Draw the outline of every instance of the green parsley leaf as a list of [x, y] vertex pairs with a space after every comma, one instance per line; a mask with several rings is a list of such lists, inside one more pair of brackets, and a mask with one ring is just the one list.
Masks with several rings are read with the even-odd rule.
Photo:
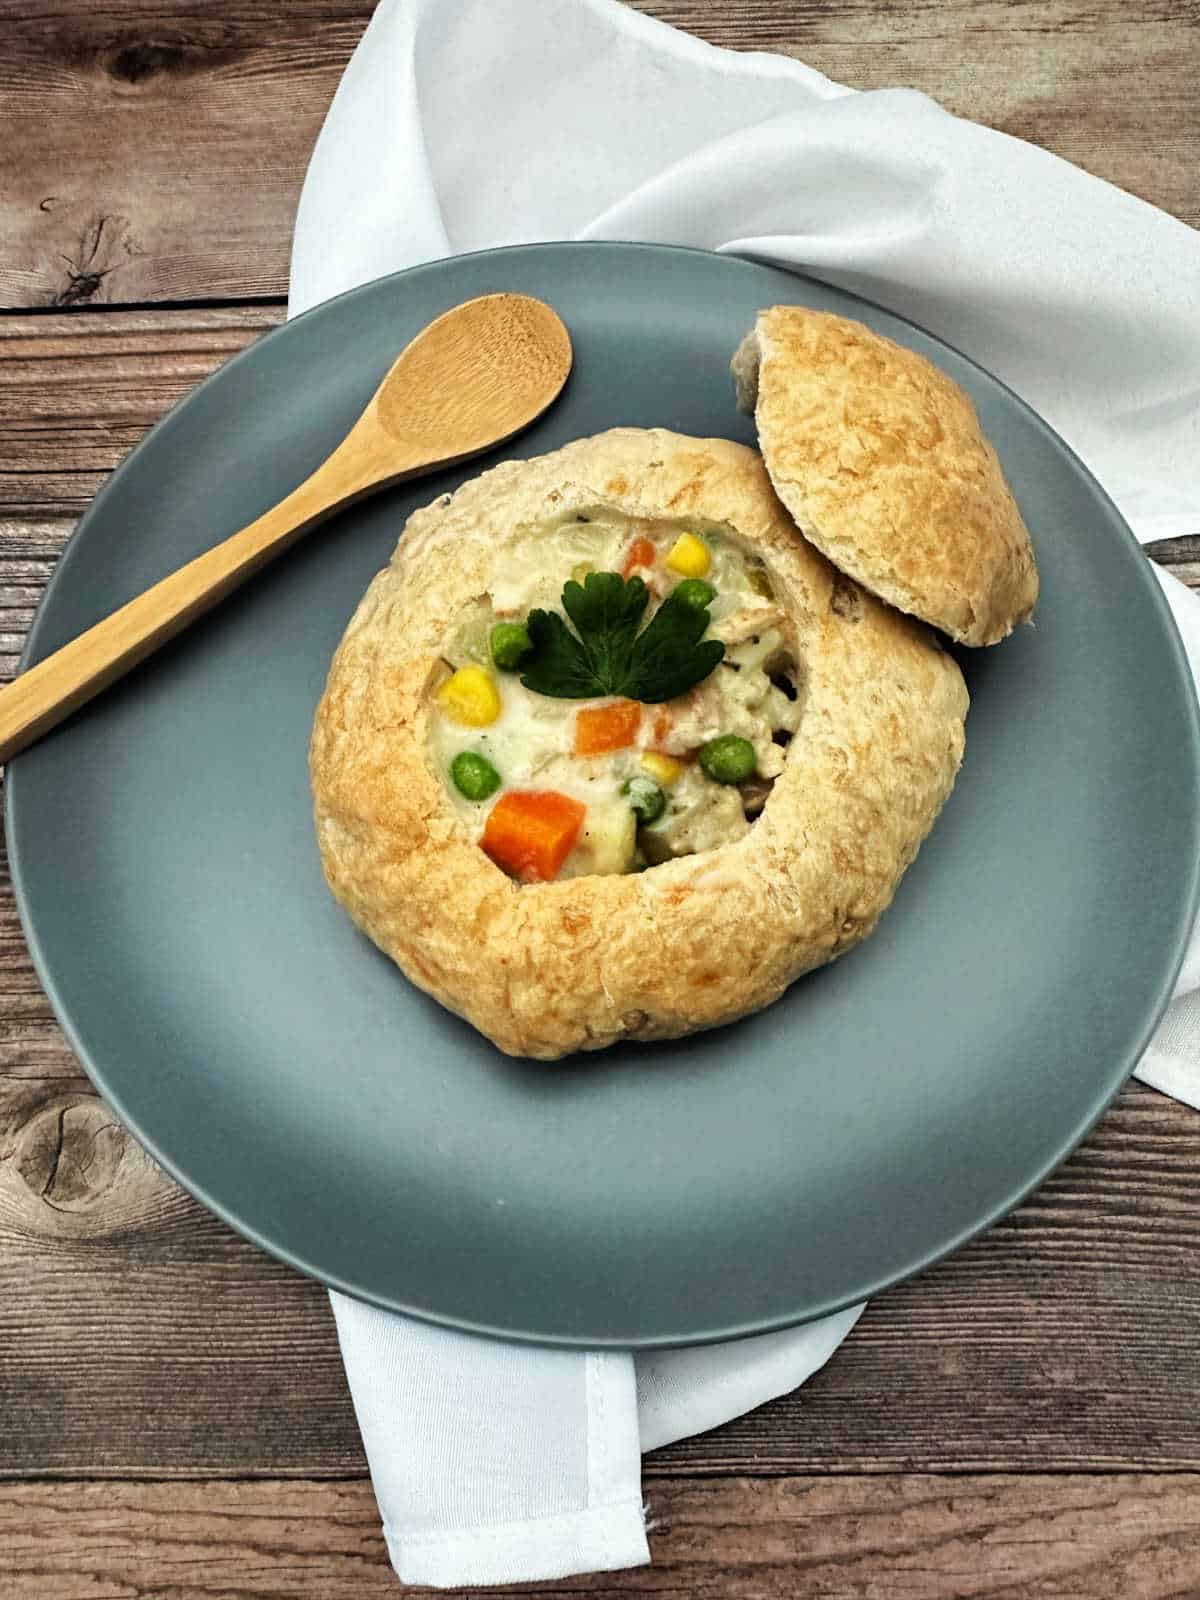
[[640, 634], [637, 629], [650, 599], [641, 577], [625, 579], [615, 572], [588, 573], [583, 585], [570, 580], [562, 591], [563, 607], [577, 631], [573, 634], [559, 614], [535, 609], [526, 620], [533, 649], [523, 662], [522, 684], [536, 692], [557, 698], [588, 698], [613, 695], [653, 704], [675, 698], [709, 675], [725, 655], [723, 643], [702, 638], [710, 622], [709, 610], [673, 590]]
[[722, 660], [726, 648], [719, 640], [702, 640], [711, 619], [707, 607], [697, 607], [693, 601], [673, 590], [635, 642], [628, 679], [622, 692], [629, 698], [651, 703], [666, 701], [682, 694], [711, 673]]
[[586, 651], [558, 614], [539, 609], [529, 613], [527, 626], [532, 643], [532, 651], [524, 661], [521, 682], [528, 688], [544, 695], [574, 699], [590, 698], [608, 691], [596, 687], [596, 678]]
[[580, 638], [597, 682], [607, 686], [598, 691], [603, 694], [620, 694], [624, 692], [618, 685], [625, 675], [639, 624], [649, 602], [649, 590], [640, 576], [625, 580], [615, 572], [588, 573], [583, 585], [569, 580], [562, 590], [562, 603]]

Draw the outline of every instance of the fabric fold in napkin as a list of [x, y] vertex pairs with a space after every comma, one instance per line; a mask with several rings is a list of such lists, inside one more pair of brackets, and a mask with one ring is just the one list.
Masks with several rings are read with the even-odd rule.
[[716, 1425], [800, 1384], [828, 1359], [862, 1312], [859, 1306], [805, 1327], [719, 1346], [639, 1355], [636, 1362], [626, 1352], [555, 1350], [477, 1337], [386, 1312], [331, 1292], [341, 1348], [393, 1565], [404, 1582], [446, 1586], [514, 1582], [631, 1566], [648, 1562], [640, 1480], [640, 1452]]
[[[347, 69], [314, 152], [296, 223], [290, 313], [390, 271], [466, 250], [546, 239], [643, 239], [745, 254], [857, 291], [926, 326], [1008, 382], [1061, 433], [1091, 467], [1143, 540], [1200, 532], [1200, 236], [1176, 220], [1037, 148], [950, 115], [923, 95], [901, 88], [855, 94], [787, 57], [719, 50], [609, 0], [383, 0]], [[476, 1338], [373, 1309], [331, 1294], [347, 1371], [395, 1566], [404, 1581], [445, 1585], [526, 1581], [646, 1562], [639, 1451], [714, 1426], [804, 1382], [848, 1334], [861, 1308], [797, 1329], [720, 1346], [649, 1355], [545, 1350]], [[1200, 1106], [1200, 943], [1192, 942], [1173, 1005], [1138, 1071], [1147, 1082]], [[1195, 671], [1200, 671], [1200, 602], [1170, 576], [1159, 573]]]

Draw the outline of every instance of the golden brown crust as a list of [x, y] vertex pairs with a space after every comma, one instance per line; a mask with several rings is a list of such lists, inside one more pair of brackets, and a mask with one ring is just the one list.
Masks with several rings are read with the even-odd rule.
[[995, 644], [1031, 615], [1038, 595], [1038, 576], [1030, 539], [996, 456], [964, 391], [933, 364], [855, 321], [797, 306], [779, 306], [763, 311], [733, 360], [740, 404], [754, 407], [760, 445], [776, 491], [805, 534], [836, 566], [900, 609], [921, 617], [967, 645]]
[[[967, 696], [960, 671], [921, 627], [848, 584], [800, 536], [775, 497], [757, 453], [728, 442], [626, 428], [579, 441], [535, 461], [504, 463], [412, 516], [390, 566], [373, 580], [335, 656], [312, 734], [311, 766], [318, 840], [329, 886], [354, 919], [412, 980], [511, 1054], [550, 1058], [631, 1037], [658, 1040], [725, 1023], [772, 1002], [799, 975], [852, 947], [871, 931], [948, 794], [961, 759]], [[460, 823], [427, 751], [428, 688], [442, 642], [470, 601], [489, 592], [493, 564], [548, 517], [601, 503], [634, 517], [693, 516], [719, 522], [766, 559], [794, 629], [802, 666], [803, 716], [783, 773], [750, 833], [735, 843], [638, 873], [518, 887], [483, 854]]]

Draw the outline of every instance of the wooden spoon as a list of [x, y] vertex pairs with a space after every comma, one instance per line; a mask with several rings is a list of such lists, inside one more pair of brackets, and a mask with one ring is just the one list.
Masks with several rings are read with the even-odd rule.
[[514, 436], [539, 416], [559, 395], [573, 363], [570, 339], [559, 317], [539, 299], [507, 293], [479, 297], [449, 310], [426, 327], [400, 354], [350, 433], [317, 470], [283, 500], [252, 523], [150, 588], [0, 690], [0, 762], [16, 754], [137, 664], [332, 513], [379, 488], [472, 457]]

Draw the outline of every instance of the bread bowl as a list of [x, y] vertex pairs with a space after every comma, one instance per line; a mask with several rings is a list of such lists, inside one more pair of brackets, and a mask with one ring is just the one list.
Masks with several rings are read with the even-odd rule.
[[[510, 1054], [549, 1059], [626, 1040], [665, 1039], [730, 1022], [773, 1001], [800, 975], [852, 948], [872, 931], [950, 791], [962, 755], [967, 694], [959, 667], [921, 624], [896, 612], [835, 570], [794, 527], [756, 452], [722, 439], [694, 439], [659, 429], [614, 429], [528, 462], [504, 462], [411, 516], [390, 565], [373, 581], [338, 647], [315, 720], [310, 755], [318, 845], [329, 886], [357, 924], [418, 985]], [[514, 756], [537, 693], [484, 654], [492, 628], [525, 612], [552, 608], [574, 569], [591, 568], [649, 580], [648, 613], [665, 608], [686, 567], [668, 565], [683, 540], [696, 540], [739, 603], [735, 612], [711, 601], [704, 641], [761, 623], [683, 696], [637, 702], [636, 726], [622, 696], [548, 697], [533, 773]], [[689, 768], [688, 756], [658, 719], [667, 710], [688, 739], [737, 714], [761, 784], [749, 801], [731, 774], [714, 780], [725, 822], [645, 848], [664, 820], [638, 818], [633, 845], [598, 858], [585, 815], [623, 793], [632, 810], [645, 756], [664, 755]], [[539, 847], [524, 855], [490, 819], [526, 805], [505, 798], [549, 791], [586, 812], [572, 836], [570, 803], [538, 824]], [[454, 683], [465, 670], [488, 678], [501, 710], [489, 721], [457, 721]], [[459, 755], [484, 759], [502, 782], [475, 800], [457, 791], [450, 772]], [[588, 711], [626, 724], [595, 752], [579, 732]], [[773, 629], [779, 639], [755, 665], [734, 671], [734, 653]], [[749, 708], [722, 685], [745, 669], [760, 674]], [[639, 539], [651, 545], [654, 558], [628, 571]], [[517, 742], [504, 740], [510, 714]]]

